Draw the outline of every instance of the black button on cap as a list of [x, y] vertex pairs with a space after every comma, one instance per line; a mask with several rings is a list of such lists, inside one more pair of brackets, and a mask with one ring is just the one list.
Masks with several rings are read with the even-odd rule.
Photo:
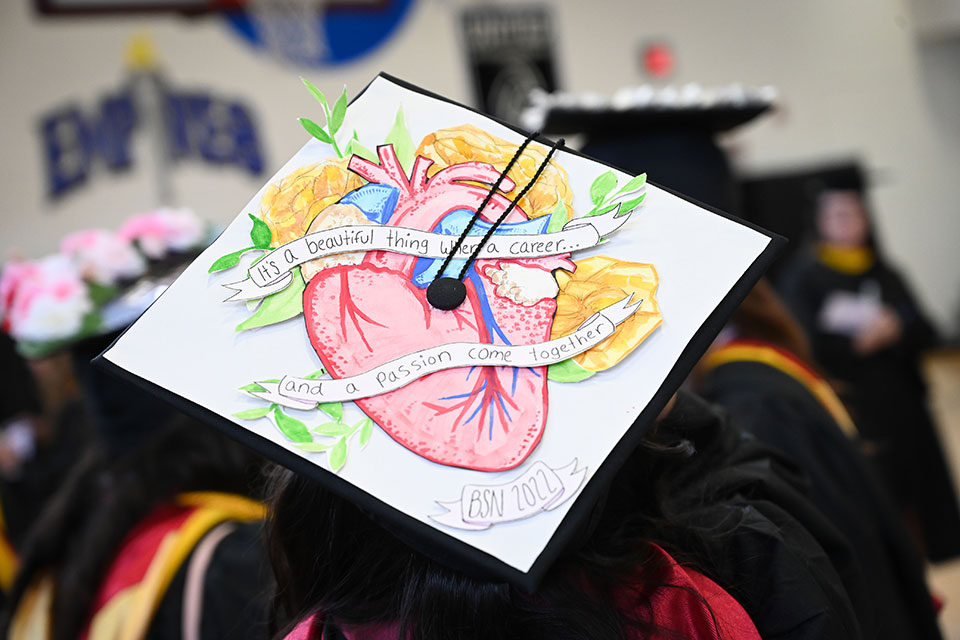
[[459, 279], [448, 277], [442, 277], [433, 281], [427, 288], [427, 301], [435, 308], [443, 310], [451, 310], [456, 308], [466, 299], [466, 288], [463, 282]]

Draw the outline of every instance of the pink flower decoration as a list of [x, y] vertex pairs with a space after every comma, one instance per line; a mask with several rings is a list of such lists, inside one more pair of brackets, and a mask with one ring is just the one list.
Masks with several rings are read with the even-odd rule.
[[206, 224], [189, 209], [160, 209], [155, 211], [134, 216], [126, 221], [117, 234], [124, 239], [137, 242], [141, 250], [151, 259], [161, 259], [171, 251], [182, 252], [202, 244], [206, 234]]
[[83, 325], [84, 316], [93, 310], [93, 304], [89, 297], [87, 289], [76, 267], [68, 257], [58, 254], [33, 262], [16, 262], [7, 264], [0, 279], [0, 300], [3, 304], [4, 328], [15, 340], [42, 342], [68, 338], [79, 332]]
[[38, 269], [36, 263], [28, 261], [11, 261], [6, 264], [0, 274], [0, 315], [3, 319], [3, 330], [8, 332], [10, 323], [9, 314], [13, 304], [16, 293], [21, 283], [30, 278]]
[[65, 237], [61, 243], [61, 252], [73, 259], [85, 279], [105, 285], [114, 285], [118, 280], [136, 278], [146, 270], [146, 262], [129, 241], [118, 234], [102, 229], [90, 229], [72, 233]]

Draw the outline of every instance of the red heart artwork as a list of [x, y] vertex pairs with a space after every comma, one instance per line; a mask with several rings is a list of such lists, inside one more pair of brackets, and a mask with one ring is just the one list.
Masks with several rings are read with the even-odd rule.
[[[506, 261], [478, 261], [477, 270], [484, 285], [479, 288], [468, 278], [466, 302], [452, 312], [435, 309], [426, 301], [426, 292], [411, 281], [416, 257], [387, 252], [370, 252], [361, 264], [336, 266], [322, 270], [308, 282], [302, 299], [308, 337], [327, 371], [336, 379], [356, 375], [383, 363], [432, 346], [455, 342], [491, 342], [491, 332], [481, 312], [481, 297], [486, 297], [498, 326], [512, 345], [532, 344], [549, 340], [557, 300], [548, 297], [528, 307], [499, 296], [484, 269]], [[502, 471], [521, 464], [541, 439], [547, 413], [547, 368], [477, 367], [452, 369], [427, 375], [397, 390], [356, 401], [363, 411], [400, 444], [436, 463], [485, 471]], [[380, 165], [353, 156], [349, 168], [371, 182], [395, 186], [401, 194], [389, 225], [431, 230], [449, 213], [461, 209], [476, 211], [486, 195], [500, 173], [489, 164], [472, 162], [447, 167], [429, 178], [426, 171], [433, 161], [419, 157], [408, 179], [390, 145], [378, 148]], [[486, 206], [481, 216], [494, 221], [511, 202], [497, 192]], [[547, 270], [570, 264], [562, 256], [521, 262]], [[526, 215], [516, 206], [505, 222], [526, 220]], [[501, 190], [511, 192], [516, 185], [505, 177]]]

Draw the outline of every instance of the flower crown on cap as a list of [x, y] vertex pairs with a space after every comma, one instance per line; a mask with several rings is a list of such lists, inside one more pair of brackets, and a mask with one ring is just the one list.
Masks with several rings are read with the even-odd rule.
[[0, 327], [17, 341], [19, 350], [26, 356], [40, 357], [80, 339], [120, 328], [134, 319], [158, 295], [144, 296], [145, 287], [134, 286], [138, 281], [164, 270], [163, 263], [172, 260], [184, 262], [203, 246], [209, 236], [208, 225], [189, 209], [159, 209], [130, 217], [117, 232], [97, 227], [73, 232], [62, 238], [59, 252], [36, 260], [13, 259], [7, 262], [0, 273]]

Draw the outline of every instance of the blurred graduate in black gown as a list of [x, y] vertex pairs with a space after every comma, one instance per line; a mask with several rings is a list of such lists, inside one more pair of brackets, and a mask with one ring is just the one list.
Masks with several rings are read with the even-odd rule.
[[[743, 433], [742, 416], [731, 415], [693, 395], [678, 393], [678, 405], [661, 427], [680, 429], [698, 453], [725, 450], [725, 457], [708, 473], [698, 468], [681, 481], [670, 479], [671, 511], [673, 518], [696, 531], [710, 531], [712, 542], [705, 551], [716, 564], [714, 577], [745, 607], [763, 637], [895, 638], [875, 635], [876, 625], [870, 612], [875, 591], [871, 591], [856, 550], [859, 540], [849, 539], [811, 499], [807, 470], [788, 450], [771, 451], [766, 441]], [[650, 182], [734, 215], [739, 210], [739, 191], [729, 159], [714, 137], [754, 119], [770, 106], [752, 104], [743, 106], [669, 108], [658, 106], [617, 112], [559, 109], [548, 112], [543, 129], [549, 132], [586, 134], [583, 152], [634, 174], [648, 171]], [[723, 448], [710, 441], [709, 434], [722, 433]], [[935, 620], [933, 634], [906, 637], [937, 639]], [[773, 594], [792, 593], [786, 601]], [[927, 618], [934, 618], [927, 599]]]
[[141, 439], [139, 444], [119, 455], [109, 447], [93, 448], [82, 454], [59, 491], [54, 495], [28, 533], [21, 551], [19, 571], [0, 616], [0, 636], [14, 640], [41, 638], [51, 640], [121, 638], [192, 640], [203, 638], [266, 638], [266, 613], [272, 582], [266, 570], [259, 533], [265, 507], [250, 497], [258, 492], [261, 459], [213, 430], [180, 416]]
[[859, 447], [857, 428], [841, 401], [814, 367], [807, 338], [768, 283], [762, 279], [733, 316], [728, 328], [700, 363], [694, 377], [697, 390], [709, 400], [727, 409], [732, 423], [796, 463], [805, 473], [810, 500], [850, 544], [847, 549], [827, 549], [846, 585], [859, 620], [863, 637], [878, 640], [938, 640], [941, 636], [937, 624], [935, 606], [925, 582], [924, 565], [890, 497]]
[[[17, 554], [9, 553], [0, 537], [0, 590], [5, 598], [0, 614], [0, 637], [13, 639], [136, 638], [142, 639], [267, 638], [266, 613], [272, 582], [266, 569], [259, 533], [266, 508], [257, 500], [261, 460], [214, 431], [189, 420], [153, 396], [96, 368], [89, 362], [116, 338], [116, 331], [67, 343], [43, 362], [66, 370], [84, 395], [75, 407], [65, 407], [51, 416], [50, 443], [25, 463], [17, 484], [4, 477], [0, 460], [0, 494]], [[15, 411], [29, 415], [39, 411], [26, 385], [13, 391], [24, 397], [4, 395], [4, 414]], [[26, 384], [39, 364], [19, 361], [11, 348], [3, 357], [4, 368]]]
[[[821, 375], [815, 372], [814, 357], [803, 329], [792, 320], [767, 283], [762, 283], [747, 299], [730, 324], [740, 339], [702, 368], [697, 390], [728, 412], [730, 426], [743, 431], [741, 449], [770, 447], [783, 457], [777, 463], [796, 472], [797, 495], [804, 495], [787, 509], [816, 540], [833, 569], [859, 625], [859, 637], [889, 640], [941, 638], [932, 601], [926, 585], [923, 565], [887, 493], [851, 437], [857, 437], [854, 421]], [[584, 152], [634, 173], [649, 171], [651, 181], [729, 213], [740, 213], [739, 188], [727, 155], [714, 139], [716, 134], [743, 124], [764, 112], [763, 106], [751, 106], [688, 110], [651, 109], [619, 114], [559, 114], [562, 126], [577, 122], [587, 137]], [[752, 566], [755, 576], [789, 574], [785, 559], [803, 547], [787, 535], [775, 540], [757, 538], [748, 521], [733, 527], [733, 533], [750, 543], [729, 545], [722, 551], [731, 566], [750, 567], [757, 557], [765, 558], [765, 567]], [[717, 478], [702, 479], [702, 487], [770, 485], [771, 468], [737, 456]], [[815, 614], [814, 599], [806, 594], [793, 599], [792, 613]], [[703, 509], [690, 521], [711, 531], [718, 523]], [[751, 595], [732, 591], [758, 621], [764, 617], [750, 609]], [[785, 623], [783, 610], [776, 615]]]
[[855, 176], [832, 178], [820, 195], [814, 220], [816, 243], [784, 270], [782, 289], [786, 301], [809, 335], [816, 359], [836, 382], [851, 407], [862, 436], [876, 446], [874, 457], [883, 478], [931, 561], [940, 561], [960, 555], [960, 513], [950, 474], [927, 405], [926, 388], [918, 365], [921, 352], [935, 344], [936, 336], [901, 276], [887, 264], [877, 246], [862, 193], [862, 181]]

